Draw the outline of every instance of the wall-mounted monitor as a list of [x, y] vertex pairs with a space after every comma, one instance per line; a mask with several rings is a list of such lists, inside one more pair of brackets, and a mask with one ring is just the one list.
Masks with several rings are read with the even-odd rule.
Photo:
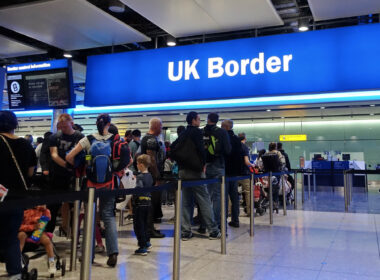
[[349, 161], [350, 159], [350, 154], [342, 154], [342, 160], [345, 161]]
[[73, 89], [73, 79], [72, 74], [71, 61], [66, 59], [56, 60], [14, 65], [7, 65], [7, 81], [9, 104], [9, 108], [13, 110], [23, 110], [65, 108], [70, 108], [75, 107], [75, 97]]

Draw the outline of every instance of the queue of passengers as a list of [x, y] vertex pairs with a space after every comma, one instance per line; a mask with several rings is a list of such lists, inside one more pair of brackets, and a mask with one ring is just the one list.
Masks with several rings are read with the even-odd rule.
[[[87, 136], [82, 135], [83, 128], [73, 122], [72, 117], [68, 114], [61, 114], [58, 118], [57, 133], [46, 132], [43, 139], [39, 137], [35, 148], [31, 134], [21, 139], [15, 133], [19, 124], [15, 115], [12, 111], [0, 111], [0, 153], [2, 157], [0, 164], [0, 198], [6, 201], [28, 197], [28, 190], [32, 182], [47, 191], [66, 192], [74, 189], [76, 172], [85, 159], [88, 165], [86, 169], [86, 186], [110, 190], [118, 187], [127, 169], [131, 170], [136, 177], [136, 188], [147, 188], [164, 183], [168, 173], [177, 175], [181, 180], [221, 178], [223, 176], [237, 176], [250, 174], [254, 168], [263, 168], [262, 156], [258, 157], [255, 164], [251, 163], [244, 132], [235, 136], [232, 120], [224, 120], [218, 127], [219, 117], [217, 113], [208, 114], [206, 127], [200, 129], [201, 121], [198, 112], [190, 111], [186, 117], [187, 127], [178, 127], [178, 139], [172, 143], [163, 143], [159, 138], [162, 132], [162, 121], [158, 118], [152, 118], [149, 123], [149, 130], [141, 140], [140, 130], [127, 131], [123, 140], [119, 135], [108, 114], [100, 114], [96, 121], [97, 132]], [[0, 212], [0, 253], [5, 261], [8, 274], [15, 279], [21, 279], [21, 252], [26, 240], [35, 235], [34, 229], [41, 226], [41, 215], [49, 221], [44, 226], [43, 231], [50, 236], [55, 232], [58, 213], [62, 215], [62, 223], [59, 227], [60, 234], [69, 235], [70, 211], [73, 207], [72, 203], [65, 202], [36, 206], [32, 212], [27, 213], [22, 209]], [[220, 183], [213, 183], [206, 186], [201, 185], [183, 189], [183, 204], [181, 229], [183, 242], [193, 237], [192, 228], [194, 209], [197, 206], [200, 225], [197, 232], [204, 234], [208, 232], [209, 240], [219, 239], [221, 235], [221, 222]], [[162, 219], [162, 195], [160, 190], [133, 195], [128, 207], [133, 211], [133, 226], [138, 242], [137, 255], [147, 255], [152, 247], [149, 239], [166, 237], [154, 225]], [[104, 223], [105, 245], [108, 258], [107, 266], [116, 267], [119, 250], [115, 214], [115, 196], [100, 196], [99, 201], [100, 220]], [[247, 214], [250, 215], [250, 180], [230, 181], [226, 184], [226, 202], [231, 201], [231, 227], [239, 227], [240, 200], [238, 190], [238, 184], [242, 185]], [[291, 169], [287, 155], [274, 143], [270, 143], [268, 154], [276, 154], [275, 162], [280, 170]], [[50, 240], [45, 234], [40, 236], [39, 242], [44, 245], [48, 253], [49, 273], [55, 274], [55, 259], [51, 251]], [[101, 235], [96, 230], [97, 249], [104, 250]], [[118, 169], [115, 166], [115, 145], [119, 145]], [[170, 192], [164, 196], [170, 200]], [[36, 180], [36, 171], [41, 174]], [[93, 259], [97, 250], [93, 250]], [[276, 196], [275, 203], [279, 203]], [[25, 227], [26, 222], [30, 227]]]

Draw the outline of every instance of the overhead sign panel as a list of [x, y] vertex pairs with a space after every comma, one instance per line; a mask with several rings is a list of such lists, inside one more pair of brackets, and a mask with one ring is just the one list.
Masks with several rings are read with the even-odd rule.
[[380, 24], [366, 25], [293, 34], [270, 36], [160, 49], [95, 56], [88, 57], [85, 102], [85, 106], [99, 106], [169, 102], [267, 96], [284, 96], [291, 94], [314, 93], [359, 90], [370, 90], [380, 88], [380, 80], [377, 75], [380, 71], [380, 53], [377, 48], [380, 43]]
[[307, 135], [280, 135], [279, 138], [279, 140], [283, 142], [292, 141], [307, 141]]

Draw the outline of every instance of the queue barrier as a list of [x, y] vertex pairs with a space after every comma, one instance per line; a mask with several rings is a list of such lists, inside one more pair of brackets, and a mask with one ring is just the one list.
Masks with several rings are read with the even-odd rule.
[[[63, 192], [43, 192], [39, 191], [29, 193], [30, 197], [14, 200], [6, 200], [0, 204], [0, 212], [9, 211], [22, 208], [27, 209], [43, 204], [50, 204], [66, 202], [74, 202], [74, 214], [72, 227], [73, 231], [71, 249], [70, 271], [76, 270], [76, 258], [77, 252], [76, 248], [78, 233], [78, 228], [79, 206], [81, 201], [87, 203], [85, 212], [83, 244], [83, 252], [80, 273], [80, 280], [91, 279], [92, 242], [93, 238], [95, 217], [95, 202], [98, 197], [103, 196], [120, 196], [138, 194], [149, 192], [176, 189], [175, 223], [174, 228], [173, 267], [172, 279], [176, 280], [180, 279], [180, 248], [181, 232], [182, 188], [191, 187], [215, 183], [221, 183], [221, 209], [226, 209], [225, 190], [225, 183], [231, 181], [238, 181], [246, 179], [250, 179], [250, 237], [254, 236], [254, 178], [277, 176], [294, 173], [294, 171], [273, 173], [254, 174], [243, 176], [214, 178], [216, 179], [188, 180], [184, 181], [180, 179], [176, 183], [172, 182], [157, 186], [141, 189], [137, 188], [131, 189], [99, 190], [95, 190], [95, 188], [88, 188], [85, 190], [80, 190], [80, 178], [76, 178], [75, 187], [75, 191]], [[221, 254], [226, 254], [226, 222], [221, 222]], [[270, 223], [273, 224], [273, 202], [271, 180], [269, 180], [270, 184], [270, 193], [269, 198], [271, 206], [270, 216]], [[221, 221], [226, 221], [226, 212], [221, 210]], [[284, 208], [284, 215], [286, 215], [286, 208]]]

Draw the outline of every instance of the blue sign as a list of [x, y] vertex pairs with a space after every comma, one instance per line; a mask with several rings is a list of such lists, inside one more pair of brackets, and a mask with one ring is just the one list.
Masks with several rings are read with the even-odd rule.
[[68, 66], [68, 60], [66, 59], [62, 59], [58, 60], [55, 60], [39, 62], [22, 64], [11, 65], [7, 66], [7, 73], [11, 74], [23, 72], [38, 71], [49, 70], [54, 69], [67, 68]]
[[137, 104], [252, 97], [286, 96], [292, 94], [309, 94], [358, 90], [371, 90], [380, 88], [380, 50], [380, 24], [358, 26], [290, 34], [244, 39], [160, 49], [94, 56], [88, 58], [86, 83], [85, 106], [97, 106]]

